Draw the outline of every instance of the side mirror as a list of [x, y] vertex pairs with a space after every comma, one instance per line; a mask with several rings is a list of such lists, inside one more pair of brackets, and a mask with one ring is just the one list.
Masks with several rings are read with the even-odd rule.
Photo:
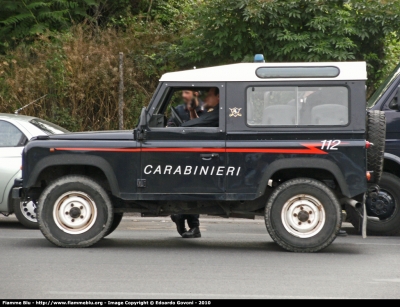
[[389, 103], [388, 107], [393, 110], [399, 110], [400, 112], [400, 86], [398, 86], [396, 95], [394, 97], [390, 103]]

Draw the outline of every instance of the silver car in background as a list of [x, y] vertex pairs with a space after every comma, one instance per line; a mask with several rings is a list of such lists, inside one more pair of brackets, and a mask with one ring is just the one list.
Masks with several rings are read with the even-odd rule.
[[11, 198], [11, 192], [14, 184], [14, 180], [22, 177], [21, 169], [22, 161], [22, 152], [27, 142], [33, 137], [41, 135], [60, 134], [69, 132], [68, 130], [49, 122], [36, 117], [12, 114], [0, 113], [0, 213], [6, 216], [14, 213], [20, 223], [29, 228], [38, 228], [36, 217], [36, 204], [34, 201], [16, 202]]

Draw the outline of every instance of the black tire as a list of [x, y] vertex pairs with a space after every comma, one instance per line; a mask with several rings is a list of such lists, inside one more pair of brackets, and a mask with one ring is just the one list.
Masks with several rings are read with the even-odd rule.
[[[273, 192], [268, 200], [265, 210], [265, 221], [267, 229], [272, 239], [279, 245], [288, 251], [297, 252], [317, 252], [329, 246], [335, 239], [341, 227], [342, 217], [341, 207], [337, 198], [333, 192], [326, 185], [319, 181], [308, 178], [295, 178], [287, 181], [277, 187]], [[310, 237], [304, 237], [305, 234], [294, 228], [289, 228], [288, 222], [283, 220], [285, 215], [288, 219], [302, 224], [298, 228], [305, 226], [306, 228], [313, 227], [307, 234]], [[304, 211], [313, 207], [308, 204], [315, 204], [311, 214]], [[319, 212], [325, 212], [325, 219]], [[324, 221], [316, 225], [314, 221]], [[284, 214], [284, 212], [291, 212], [292, 214]], [[308, 226], [308, 221], [310, 221], [312, 226]], [[307, 216], [307, 222], [303, 219]], [[299, 214], [295, 215], [297, 209]], [[288, 210], [295, 208], [293, 211]], [[298, 221], [293, 217], [296, 216]], [[290, 204], [287, 209], [287, 204]], [[311, 219], [315, 216], [314, 220]]]
[[123, 213], [114, 213], [113, 216], [113, 221], [111, 226], [107, 233], [105, 234], [103, 238], [104, 238], [112, 233], [119, 225], [122, 220], [123, 216]]
[[111, 202], [108, 195], [100, 185], [89, 177], [78, 175], [69, 175], [61, 178], [54, 181], [47, 186], [41, 195], [39, 201], [37, 218], [40, 230], [47, 239], [54, 244], [61, 247], [87, 247], [92, 245], [101, 240], [111, 227], [113, 220], [113, 210]]
[[16, 217], [21, 224], [25, 227], [31, 229], [38, 229], [39, 227], [37, 220], [37, 204], [33, 201], [32, 200], [26, 201], [19, 201], [11, 199], [12, 202], [13, 200], [13, 210]]
[[386, 125], [385, 114], [381, 111], [374, 110], [367, 113], [367, 140], [374, 145], [367, 149], [367, 165], [368, 171], [373, 171], [373, 179], [369, 182], [374, 183], [379, 183], [382, 175], [383, 169], [384, 157], [386, 134]]
[[[380, 221], [367, 220], [367, 235], [380, 236], [389, 236], [400, 235], [400, 178], [392, 174], [383, 171], [381, 180], [379, 185], [381, 190], [378, 197], [374, 202], [368, 198], [366, 203], [367, 215], [372, 216], [379, 217]], [[362, 221], [360, 216], [352, 206], [346, 206], [346, 210], [349, 221], [360, 234]]]

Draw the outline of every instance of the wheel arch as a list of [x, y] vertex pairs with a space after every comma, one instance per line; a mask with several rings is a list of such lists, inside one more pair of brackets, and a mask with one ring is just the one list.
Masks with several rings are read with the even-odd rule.
[[[351, 197], [346, 181], [343, 174], [337, 165], [333, 162], [325, 159], [313, 158], [295, 158], [291, 159], [282, 159], [275, 161], [269, 165], [268, 169], [264, 174], [257, 191], [258, 195], [262, 195], [267, 187], [269, 180], [273, 178], [276, 174], [282, 171], [287, 171], [295, 169], [297, 170], [306, 169], [322, 170], [329, 173], [337, 182], [342, 194], [348, 197]], [[297, 176], [293, 176], [294, 179]], [[312, 176], [309, 178], [313, 178]]]
[[390, 173], [397, 176], [398, 177], [400, 177], [400, 157], [397, 156], [393, 154], [387, 153], [385, 151], [384, 156], [384, 162], [383, 171], [386, 172]]
[[[118, 182], [111, 166], [104, 158], [92, 155], [61, 154], [59, 155], [45, 157], [37, 163], [29, 174], [28, 180], [24, 185], [26, 188], [30, 188], [40, 183], [40, 182], [47, 174], [61, 169], [70, 171], [67, 174], [73, 174], [75, 173], [82, 174], [82, 168], [88, 167], [93, 170], [99, 170], [106, 180], [109, 188], [114, 196], [119, 196], [120, 194]], [[76, 171], [73, 171], [75, 167]]]

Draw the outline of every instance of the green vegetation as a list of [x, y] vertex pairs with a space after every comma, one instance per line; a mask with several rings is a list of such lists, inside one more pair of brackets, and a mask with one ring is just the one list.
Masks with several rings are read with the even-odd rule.
[[95, 0], [81, 0], [75, 1], [59, 0], [55, 1], [47, 0], [32, 0], [34, 1], [24, 0], [15, 1], [13, 0], [4, 0], [0, 2], [2, 9], [0, 12], [0, 22], [2, 26], [0, 29], [0, 46], [4, 49], [10, 46], [14, 46], [25, 39], [33, 39], [35, 35], [43, 33], [47, 31], [67, 31], [70, 26], [77, 20], [81, 20], [88, 17], [87, 10], [91, 7], [97, 6]]
[[372, 90], [383, 76], [387, 62], [397, 57], [396, 63], [399, 59], [400, 53], [391, 54], [387, 48], [392, 48], [399, 41], [400, 33], [400, 1], [343, 0], [302, 0], [294, 1], [282, 0], [278, 1], [252, 0], [211, 0], [199, 11], [198, 16], [207, 16], [195, 31], [193, 37], [197, 37], [196, 45], [190, 49], [189, 60], [201, 62], [208, 59], [213, 65], [223, 59], [228, 62], [251, 59], [255, 53], [263, 53], [267, 61], [275, 62], [308, 61], [342, 61], [365, 60], [369, 65], [370, 86]]
[[345, 61], [362, 60], [368, 62], [368, 96], [372, 93], [379, 83], [400, 60], [400, 1], [392, 0], [221, 0], [0, 0], [0, 112], [11, 112], [42, 96], [46, 97], [23, 110], [21, 114], [37, 115], [74, 131], [117, 129], [118, 81], [118, 52], [124, 52], [125, 105], [124, 116], [125, 128], [130, 129], [135, 125], [141, 107], [148, 103], [160, 77], [164, 72], [193, 67], [252, 61], [254, 54], [263, 53], [268, 62], [313, 61]]

